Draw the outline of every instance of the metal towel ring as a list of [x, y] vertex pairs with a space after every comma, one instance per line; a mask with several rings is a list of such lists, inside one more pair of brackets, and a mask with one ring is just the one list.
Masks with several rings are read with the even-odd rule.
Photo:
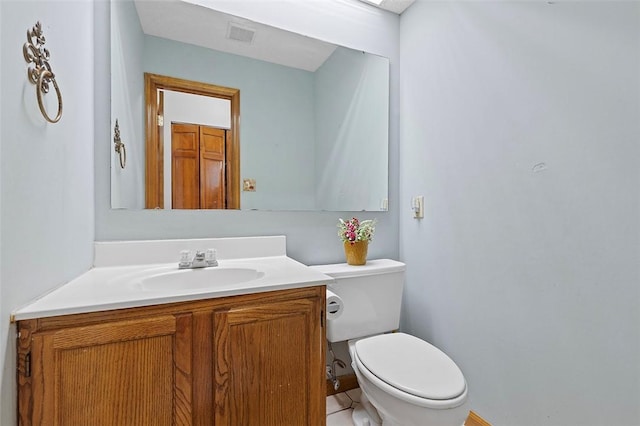
[[[39, 77], [36, 90], [39, 108], [44, 117], [48, 122], [55, 123], [59, 121], [62, 115], [63, 106], [62, 95], [53, 73], [48, 70], [44, 70]], [[56, 92], [58, 103], [58, 110], [55, 118], [51, 119], [45, 109], [42, 98], [42, 93], [48, 93], [49, 89], [47, 84], [51, 82]]]
[[115, 152], [117, 152], [119, 156], [119, 160], [121, 168], [124, 169], [126, 165], [126, 152], [125, 143], [121, 142], [119, 125], [117, 118], [114, 129], [114, 136]]
[[[23, 54], [27, 63], [33, 63], [35, 67], [29, 67], [28, 71], [28, 77], [31, 82], [36, 85], [36, 91], [39, 108], [42, 114], [47, 121], [51, 123], [55, 123], [59, 121], [62, 115], [63, 105], [62, 94], [49, 64], [50, 54], [48, 50], [44, 46], [46, 40], [43, 34], [41, 23], [38, 21], [34, 27], [27, 31], [27, 41], [23, 46]], [[50, 83], [55, 89], [58, 105], [57, 115], [53, 119], [49, 116], [43, 103], [42, 95], [48, 93]]]

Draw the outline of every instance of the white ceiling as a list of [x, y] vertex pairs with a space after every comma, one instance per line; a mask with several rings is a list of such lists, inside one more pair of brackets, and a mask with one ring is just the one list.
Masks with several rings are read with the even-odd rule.
[[360, 0], [366, 3], [372, 4], [377, 7], [398, 14], [402, 14], [409, 6], [415, 2], [415, 0], [382, 0], [381, 4], [377, 6], [376, 2], [372, 1], [364, 0]]
[[[180, 0], [134, 0], [143, 32], [147, 34], [207, 48], [301, 69], [313, 72], [319, 68], [335, 49], [335, 45], [269, 26], [216, 11], [207, 7], [196, 5]], [[379, 6], [368, 0], [361, 0], [366, 3], [394, 13], [400, 14], [416, 0], [383, 0]], [[252, 42], [247, 43], [227, 38], [230, 23], [255, 32]]]
[[[279, 64], [314, 72], [332, 54], [336, 46], [328, 43], [223, 13], [204, 7], [195, 5], [178, 0], [135, 0], [135, 4], [144, 34], [166, 38], [177, 41]], [[251, 43], [242, 42], [226, 38], [230, 23], [242, 28], [256, 31]]]

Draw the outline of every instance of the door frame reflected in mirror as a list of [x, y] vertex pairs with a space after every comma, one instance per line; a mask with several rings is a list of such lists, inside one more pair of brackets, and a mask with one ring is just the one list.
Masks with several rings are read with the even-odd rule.
[[240, 90], [221, 86], [149, 73], [145, 73], [145, 145], [146, 149], [145, 162], [145, 209], [164, 209], [164, 147], [159, 132], [159, 90], [166, 90], [230, 100], [230, 114], [231, 118], [230, 129], [225, 148], [228, 160], [225, 165], [226, 191], [226, 209], [240, 209], [240, 138], [239, 134], [240, 112]]

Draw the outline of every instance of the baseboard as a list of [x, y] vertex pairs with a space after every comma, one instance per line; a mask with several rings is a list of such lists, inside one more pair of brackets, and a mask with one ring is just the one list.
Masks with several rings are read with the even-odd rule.
[[354, 389], [359, 387], [355, 374], [349, 374], [343, 375], [338, 377], [339, 381], [340, 381], [340, 385], [338, 389], [334, 389], [333, 383], [330, 379], [326, 381], [327, 396], [333, 395], [335, 394], [344, 392], [348, 390]]
[[468, 416], [464, 424], [464, 426], [491, 426], [491, 424], [472, 411], [470, 411]]

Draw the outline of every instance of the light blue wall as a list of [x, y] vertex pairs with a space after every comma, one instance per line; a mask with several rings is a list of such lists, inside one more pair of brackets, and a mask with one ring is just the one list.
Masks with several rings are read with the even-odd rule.
[[316, 203], [319, 208], [325, 210], [346, 209], [356, 211], [365, 206], [373, 206], [374, 210], [380, 208], [387, 197], [388, 128], [389, 68], [387, 59], [376, 55], [366, 55], [362, 52], [338, 47], [334, 52], [316, 72], [314, 82], [316, 106], [315, 111], [316, 135], [315, 166], [316, 174]]
[[[16, 424], [16, 381], [15, 329], [9, 322], [9, 315], [17, 307], [88, 270], [93, 257], [94, 222], [93, 141], [94, 76], [93, 57], [93, 3], [89, 1], [0, 1], [0, 58], [2, 73], [0, 77], [0, 180], [0, 245], [1, 249], [0, 297], [0, 356], [1, 374], [0, 425], [9, 426]], [[37, 108], [35, 88], [27, 79], [27, 66], [22, 53], [27, 31], [39, 20], [42, 24], [47, 46], [51, 55], [50, 63], [63, 96], [64, 108], [61, 120], [55, 124], [46, 123]], [[52, 98], [50, 114], [55, 114], [56, 102]]]
[[429, 340], [447, 352], [461, 367], [469, 383], [472, 408], [496, 426], [640, 425], [640, 273], [640, 208], [640, 2], [430, 2], [418, 0], [401, 18], [401, 199], [425, 195], [425, 218], [420, 221], [401, 216], [401, 257], [408, 264], [403, 328]]
[[241, 116], [240, 128], [241, 140], [241, 178], [256, 178], [258, 190], [254, 192], [241, 192], [241, 209], [314, 209], [314, 196], [315, 190], [313, 168], [314, 130], [313, 73], [301, 70], [151, 36], [145, 36], [144, 70], [148, 72], [239, 89]]
[[117, 118], [122, 139], [127, 153], [125, 168], [121, 168], [118, 155], [112, 147], [111, 152], [111, 207], [138, 209], [144, 208], [145, 194], [145, 144], [139, 141], [144, 141], [145, 129], [144, 123], [145, 111], [143, 64], [144, 36], [134, 4], [129, 1], [113, 1], [111, 5], [111, 24], [114, 29], [111, 33], [111, 52], [114, 59], [111, 63], [111, 81], [116, 89], [111, 92], [111, 130]]
[[[327, 212], [212, 211], [134, 211], [112, 210], [110, 206], [110, 182], [109, 167], [112, 148], [109, 142], [109, 95], [110, 91], [109, 60], [109, 6], [99, 2], [96, 6], [95, 37], [96, 79], [95, 131], [96, 240], [143, 239], [238, 236], [253, 235], [286, 235], [289, 254], [298, 260], [307, 263], [343, 262], [344, 258], [342, 246], [337, 236], [336, 222], [339, 217], [348, 217], [353, 213]], [[319, 3], [284, 0], [281, 7], [274, 7], [271, 2], [236, 2], [211, 1], [224, 12], [255, 20], [356, 49], [367, 51], [390, 58], [391, 101], [390, 112], [390, 212], [361, 214], [362, 218], [378, 218], [378, 224], [375, 242], [370, 247], [370, 257], [398, 257], [398, 211], [397, 207], [398, 181], [398, 134], [398, 16], [375, 9], [363, 3], [328, 0]], [[280, 172], [274, 167], [273, 172]]]
[[[10, 370], [11, 362], [7, 362], [7, 349], [10, 343], [8, 338], [10, 327], [3, 326], [5, 320], [10, 314], [5, 312], [9, 307], [5, 307], [2, 301], [3, 286], [2, 269], [2, 244], [0, 244], [0, 321], [3, 321], [2, 326], [0, 326], [0, 389], [3, 389], [3, 395], [10, 385], [8, 382], [11, 375]], [[3, 407], [10, 402], [3, 399], [0, 402], [0, 423], [9, 422], [8, 412], [3, 416]], [[0, 194], [2, 186], [2, 133], [0, 130]], [[0, 55], [0, 99], [2, 99], [3, 86], [2, 71], [3, 55]], [[2, 196], [0, 195], [0, 242], [2, 242]], [[0, 102], [0, 123], [2, 123], [2, 102]], [[0, 4], [0, 24], [2, 21], [3, 9]], [[0, 31], [0, 47], [3, 46], [2, 40], [3, 38], [2, 31]]]

